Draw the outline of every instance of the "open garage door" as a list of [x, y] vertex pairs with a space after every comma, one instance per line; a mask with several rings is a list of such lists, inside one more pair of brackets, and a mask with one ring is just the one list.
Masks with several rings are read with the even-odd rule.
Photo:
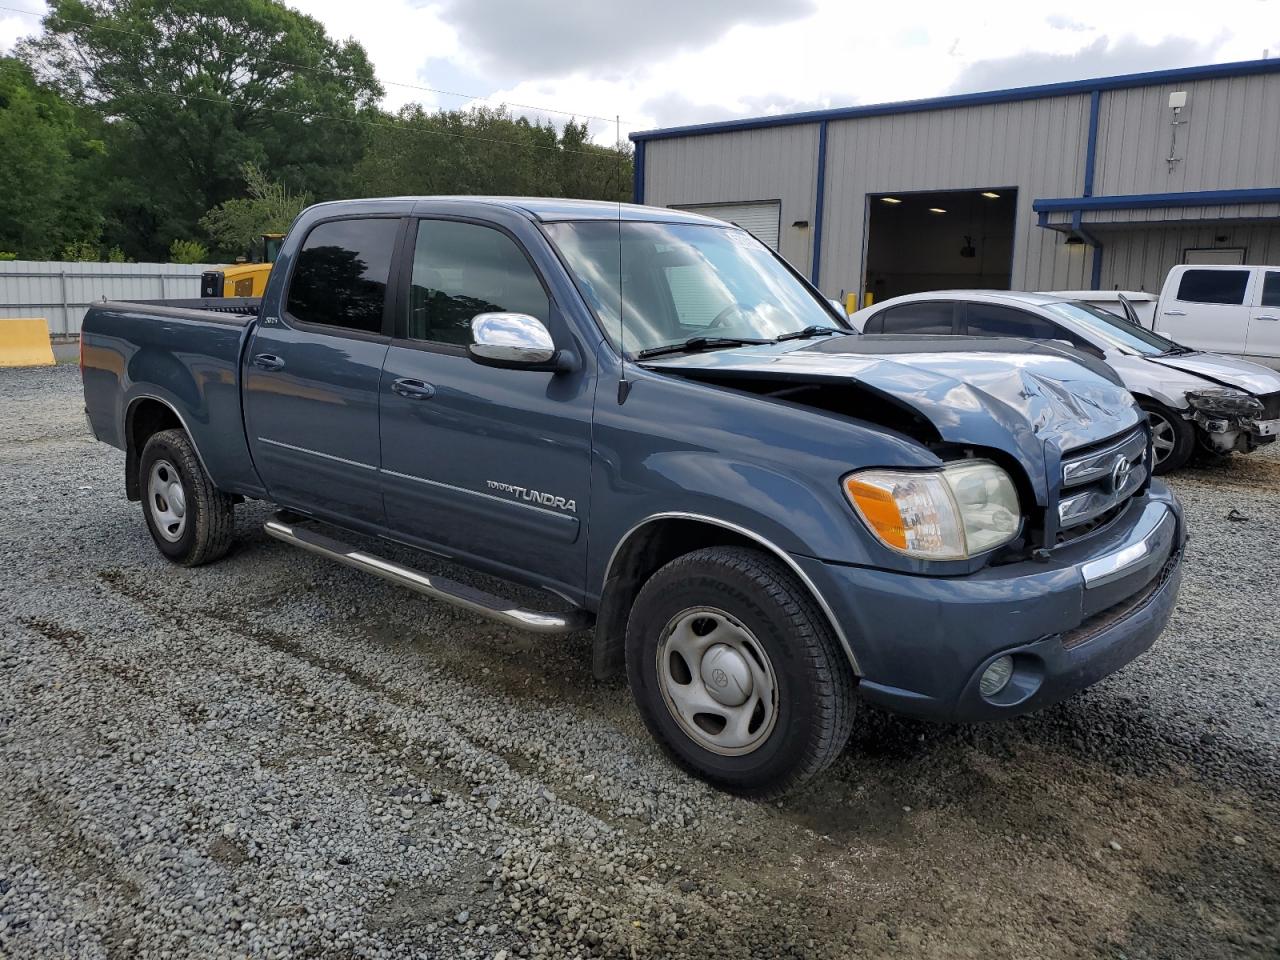
[[864, 291], [870, 293], [876, 303], [898, 295], [942, 289], [1010, 289], [1017, 189], [996, 187], [971, 190], [869, 195], [868, 236]]
[[780, 231], [780, 201], [760, 201], [756, 202], [725, 204], [691, 205], [672, 205], [677, 209], [699, 214], [730, 222], [747, 230], [774, 250], [778, 250]]

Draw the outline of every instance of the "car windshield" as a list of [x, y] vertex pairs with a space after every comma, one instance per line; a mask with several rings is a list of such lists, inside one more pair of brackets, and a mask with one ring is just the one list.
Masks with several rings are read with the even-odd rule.
[[785, 334], [818, 335], [829, 330], [843, 330], [829, 306], [806, 287], [768, 248], [748, 233], [732, 226], [625, 221], [583, 221], [550, 224], [545, 228], [570, 269], [576, 283], [615, 346], [631, 355], [691, 343], [701, 347], [773, 340]]
[[1079, 301], [1063, 301], [1044, 305], [1043, 309], [1061, 318], [1081, 324], [1112, 346], [1130, 350], [1141, 355], [1153, 356], [1171, 353], [1185, 352], [1186, 348], [1169, 339], [1128, 321], [1099, 307]]

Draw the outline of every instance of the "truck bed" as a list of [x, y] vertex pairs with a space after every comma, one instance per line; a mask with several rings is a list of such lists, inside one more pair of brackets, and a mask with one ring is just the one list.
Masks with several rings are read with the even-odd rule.
[[214, 482], [222, 489], [252, 490], [260, 487], [243, 433], [240, 379], [243, 348], [261, 306], [260, 300], [248, 298], [192, 298], [140, 302], [104, 301], [90, 305], [81, 328], [81, 360], [88, 421], [96, 438], [138, 456], [130, 443], [130, 427], [141, 410], [152, 416], [171, 417], [189, 432]]

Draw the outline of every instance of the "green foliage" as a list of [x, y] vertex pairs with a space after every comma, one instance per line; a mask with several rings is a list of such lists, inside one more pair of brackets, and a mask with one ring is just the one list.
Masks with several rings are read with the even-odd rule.
[[277, 0], [50, 0], [42, 34], [18, 44], [19, 59], [0, 58], [0, 247], [34, 259], [64, 254], [74, 259], [121, 259], [164, 260], [175, 238], [187, 243], [204, 241], [227, 257], [237, 256], [262, 233], [285, 231], [299, 210], [314, 199], [413, 194], [524, 194], [623, 200], [630, 196], [632, 159], [628, 145], [605, 149], [590, 142], [586, 123], [568, 123], [564, 128], [513, 116], [504, 108], [432, 112], [411, 106], [391, 116], [376, 107], [383, 92], [361, 45], [328, 37], [320, 23]]
[[247, 163], [241, 168], [249, 196], [226, 201], [208, 212], [199, 222], [219, 251], [233, 257], [242, 254], [257, 238], [268, 233], [284, 233], [301, 211], [313, 202], [310, 193], [292, 193], [285, 185], [271, 181], [256, 164]]
[[178, 239], [174, 239], [170, 245], [169, 250], [169, 256], [170, 262], [180, 264], [190, 264], [207, 263], [209, 256], [208, 248], [204, 244], [197, 241]]
[[70, 262], [98, 262], [102, 259], [100, 246], [96, 240], [81, 239], [67, 243], [58, 255], [58, 259]]
[[160, 256], [169, 238], [195, 235], [200, 216], [241, 192], [244, 162], [258, 163], [292, 187], [332, 197], [350, 189], [349, 172], [363, 151], [364, 127], [315, 117], [355, 119], [373, 111], [382, 92], [364, 50], [357, 42], [330, 40], [319, 22], [273, 0], [51, 0], [42, 35], [19, 44], [21, 55], [71, 101], [91, 106], [111, 123], [111, 171], [120, 186], [109, 213], [119, 226], [109, 238], [142, 255]]
[[112, 263], [123, 263], [128, 262], [125, 254], [121, 247], [117, 245], [110, 248], [107, 253], [106, 261]]
[[17, 253], [9, 251], [0, 251], [0, 262], [14, 261], [18, 259]]
[[453, 194], [485, 194], [523, 196], [555, 196], [617, 200], [630, 199], [632, 162], [629, 150], [598, 147], [587, 140], [587, 124], [568, 123], [559, 135], [552, 124], [535, 124], [526, 119], [513, 117], [505, 108], [428, 112], [419, 106], [408, 106], [371, 130], [367, 150], [355, 173], [360, 193], [367, 196]]
[[73, 239], [97, 232], [101, 228], [96, 180], [102, 158], [102, 143], [87, 132], [87, 118], [54, 93], [37, 85], [28, 67], [14, 58], [0, 58], [0, 245], [26, 259], [48, 258]]

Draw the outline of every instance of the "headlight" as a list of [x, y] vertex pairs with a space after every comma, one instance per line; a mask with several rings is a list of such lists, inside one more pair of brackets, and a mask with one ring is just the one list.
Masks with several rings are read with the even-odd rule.
[[1248, 418], [1262, 417], [1264, 410], [1263, 404], [1255, 397], [1242, 391], [1229, 388], [1209, 388], [1186, 393], [1187, 399], [1193, 409], [1216, 416]]
[[928, 559], [964, 559], [991, 550], [1012, 540], [1018, 534], [1021, 518], [1016, 490], [1008, 474], [992, 462], [975, 460], [954, 463], [940, 471], [916, 472], [872, 469], [851, 474], [842, 481], [847, 496], [866, 524], [884, 544], [905, 555]]

